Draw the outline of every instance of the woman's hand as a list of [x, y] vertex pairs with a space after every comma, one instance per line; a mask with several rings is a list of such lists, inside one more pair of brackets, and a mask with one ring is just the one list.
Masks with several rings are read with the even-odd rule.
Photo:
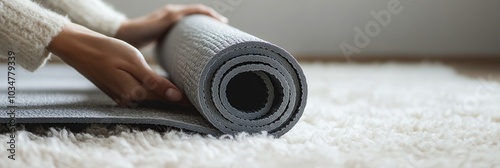
[[64, 27], [62, 31], [52, 40], [47, 49], [58, 56], [69, 65], [73, 67], [93, 83], [111, 98], [119, 105], [132, 107], [136, 105], [136, 102], [149, 101], [154, 101], [177, 102], [182, 99], [182, 95], [178, 88], [169, 81], [156, 73], [147, 65], [142, 55], [137, 49], [123, 41], [108, 37], [92, 31], [76, 24], [70, 23]]
[[120, 27], [116, 35], [116, 38], [120, 39], [132, 45], [137, 48], [143, 47], [157, 40], [162, 37], [171, 26], [176, 22], [182, 18], [187, 15], [194, 14], [203, 14], [214, 18], [222, 22], [227, 23], [228, 19], [215, 11], [211, 8], [200, 4], [194, 5], [168, 5], [150, 14], [136, 19], [125, 21]]

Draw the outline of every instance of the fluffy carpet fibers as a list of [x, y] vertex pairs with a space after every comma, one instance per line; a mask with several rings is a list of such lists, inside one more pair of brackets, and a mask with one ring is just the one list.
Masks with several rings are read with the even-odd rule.
[[60, 128], [50, 128], [45, 136], [26, 131], [17, 132], [16, 160], [7, 160], [6, 143], [9, 139], [8, 134], [0, 134], [0, 167], [201, 167], [330, 167], [500, 167], [500, 84], [490, 80], [488, 76], [475, 79], [459, 75], [450, 67], [434, 63], [406, 64], [387, 63], [389, 64], [302, 64], [309, 83], [309, 101], [302, 119], [290, 132], [278, 139], [270, 137], [265, 134], [215, 137], [193, 134], [173, 130], [160, 133], [156, 131], [131, 129], [131, 126], [116, 126], [111, 129], [101, 126], [94, 126], [80, 133], [76, 133]]

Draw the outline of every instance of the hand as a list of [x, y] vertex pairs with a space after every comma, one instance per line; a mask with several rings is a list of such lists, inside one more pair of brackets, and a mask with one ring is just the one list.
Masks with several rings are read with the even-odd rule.
[[203, 14], [214, 18], [222, 22], [227, 23], [228, 19], [215, 11], [211, 8], [203, 5], [198, 4], [196, 5], [168, 5], [150, 14], [136, 19], [125, 21], [120, 27], [115, 37], [129, 43], [130, 44], [137, 48], [141, 48], [157, 40], [162, 37], [171, 26], [176, 22], [182, 18], [187, 15], [194, 14]]
[[132, 46], [120, 40], [108, 37], [90, 30], [76, 24], [70, 23], [64, 27], [60, 33], [52, 40], [47, 49], [58, 56], [69, 65], [73, 67], [93, 83], [111, 98], [119, 105], [132, 107], [136, 105], [136, 102], [151, 101], [178, 102], [183, 97], [178, 88], [169, 81], [156, 73], [148, 66], [140, 52]]

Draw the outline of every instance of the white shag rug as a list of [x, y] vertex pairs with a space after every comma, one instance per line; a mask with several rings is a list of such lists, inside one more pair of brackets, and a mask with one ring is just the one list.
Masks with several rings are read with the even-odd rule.
[[17, 132], [16, 161], [8, 160], [7, 144], [9, 134], [0, 134], [0, 167], [115, 167], [119, 168], [136, 167], [225, 167], [229, 168], [250, 167], [403, 167], [500, 167], [500, 84], [492, 81], [486, 76], [474, 79], [457, 74], [452, 68], [439, 64], [428, 63], [414, 64], [345, 64], [337, 63], [321, 64], [302, 64], [309, 82], [309, 99], [304, 115], [298, 124], [288, 133], [279, 139], [271, 138], [265, 135], [248, 136], [244, 134], [234, 137], [213, 138], [173, 131], [162, 134], [152, 131], [126, 131], [107, 137], [82, 133], [76, 134], [63, 130], [52, 129], [50, 136], [40, 136], [24, 131]]

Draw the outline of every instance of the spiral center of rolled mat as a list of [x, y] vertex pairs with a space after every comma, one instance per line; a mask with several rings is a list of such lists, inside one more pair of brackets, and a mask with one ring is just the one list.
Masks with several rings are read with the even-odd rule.
[[[252, 72], [245, 72], [235, 76], [235, 77], [230, 80], [227, 86], [226, 94], [228, 98], [230, 105], [239, 110], [243, 112], [253, 112], [258, 110], [264, 108], [268, 99], [269, 93], [268, 95], [269, 90], [264, 82], [256, 73]], [[246, 96], [240, 96], [244, 94]]]

